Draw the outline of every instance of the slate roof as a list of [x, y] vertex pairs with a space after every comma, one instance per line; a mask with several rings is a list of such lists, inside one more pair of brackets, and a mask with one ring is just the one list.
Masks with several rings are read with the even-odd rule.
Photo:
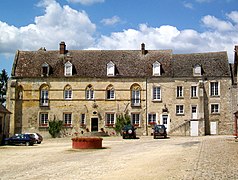
[[173, 66], [174, 76], [177, 77], [182, 77], [193, 76], [193, 67], [197, 64], [199, 64], [202, 68], [202, 75], [206, 76], [207, 77], [211, 77], [213, 76], [218, 77], [231, 76], [229, 64], [227, 54], [226, 52], [213, 52], [209, 53], [204, 53], [184, 54], [177, 54], [173, 55]]
[[50, 67], [50, 72], [49, 77], [64, 77], [64, 64], [69, 60], [73, 65], [73, 77], [107, 77], [107, 64], [111, 61], [116, 65], [116, 77], [152, 77], [152, 64], [157, 61], [161, 63], [162, 71], [161, 77], [189, 77], [193, 76], [193, 68], [196, 63], [201, 65], [205, 76], [230, 76], [229, 65], [226, 52], [201, 53], [193, 54], [172, 54], [172, 50], [146, 50], [146, 54], [144, 56], [141, 50], [68, 50], [65, 55], [60, 54], [58, 50], [52, 51], [39, 50], [37, 51], [17, 51], [12, 71], [12, 76], [21, 78], [26, 77], [41, 77], [42, 64], [47, 63]]

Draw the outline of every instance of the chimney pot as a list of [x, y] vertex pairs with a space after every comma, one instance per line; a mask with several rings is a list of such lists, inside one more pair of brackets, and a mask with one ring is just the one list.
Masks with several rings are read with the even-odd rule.
[[66, 54], [66, 47], [65, 42], [62, 41], [60, 44], [60, 54]]
[[146, 54], [145, 45], [143, 42], [141, 45], [141, 49], [142, 55], [145, 55]]

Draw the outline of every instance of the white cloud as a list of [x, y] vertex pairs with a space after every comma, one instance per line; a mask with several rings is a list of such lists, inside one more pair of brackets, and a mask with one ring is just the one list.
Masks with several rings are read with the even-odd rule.
[[209, 3], [213, 1], [214, 0], [196, 0], [196, 2], [201, 3]]
[[15, 52], [16, 49], [32, 50], [36, 50], [45, 45], [47, 49], [57, 49], [60, 41], [66, 41], [70, 48], [84, 48], [90, 46], [95, 42], [93, 36], [96, 30], [96, 26], [90, 20], [88, 16], [84, 11], [80, 12], [73, 9], [66, 5], [62, 7], [54, 0], [46, 0], [42, 1], [41, 5], [45, 7], [45, 14], [42, 16], [35, 17], [35, 23], [24, 26], [19, 28], [12, 26], [0, 21], [0, 52], [5, 53], [10, 51]]
[[234, 22], [238, 24], [238, 11], [233, 11], [230, 13], [226, 14], [228, 17], [229, 18]]
[[203, 16], [202, 21], [203, 23], [206, 27], [214, 29], [218, 31], [229, 31], [234, 29], [234, 27], [231, 22], [225, 21], [220, 20], [213, 16], [209, 15], [208, 15], [204, 17]]
[[120, 22], [121, 21], [119, 17], [117, 16], [113, 16], [112, 18], [102, 19], [101, 22], [102, 23], [105, 25], [109, 26], [114, 25]]
[[183, 2], [184, 7], [188, 8], [189, 9], [193, 9], [193, 4], [191, 3]]
[[106, 0], [67, 0], [68, 2], [73, 3], [79, 3], [85, 5], [91, 5], [97, 3], [102, 3]]

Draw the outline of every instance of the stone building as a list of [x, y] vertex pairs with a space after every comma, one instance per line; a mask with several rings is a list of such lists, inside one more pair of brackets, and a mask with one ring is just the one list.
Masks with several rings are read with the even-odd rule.
[[9, 124], [10, 114], [11, 114], [1, 103], [0, 105], [0, 145], [4, 143], [4, 137], [7, 137], [9, 133]]
[[232, 84], [233, 80], [226, 52], [199, 53], [193, 54], [173, 54], [171, 50], [146, 50], [145, 44], [141, 44], [141, 50], [67, 50], [65, 43], [61, 42], [58, 50], [49, 51], [44, 48], [34, 51], [17, 51], [12, 70], [11, 78], [8, 84], [7, 107], [12, 113], [10, 124], [10, 133], [31, 132], [38, 132], [48, 137], [48, 127], [49, 121], [54, 119], [63, 120], [64, 124], [63, 134], [70, 134], [83, 131], [98, 131], [102, 128], [110, 134], [114, 134], [114, 128], [117, 116], [126, 113], [131, 116], [131, 123], [137, 127], [137, 135], [151, 135], [153, 124], [165, 124], [170, 135], [190, 135], [195, 136], [213, 134], [232, 134], [234, 126], [232, 100]]

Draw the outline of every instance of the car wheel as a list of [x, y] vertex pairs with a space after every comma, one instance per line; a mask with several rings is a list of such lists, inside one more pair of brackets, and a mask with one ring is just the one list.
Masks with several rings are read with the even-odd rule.
[[123, 139], [125, 139], [125, 136], [123, 136]]
[[28, 146], [30, 145], [30, 142], [26, 142], [25, 145]]
[[156, 136], [154, 134], [154, 139], [156, 139]]
[[37, 142], [37, 144], [41, 144], [41, 142]]
[[164, 138], [167, 138], [167, 135], [165, 135]]

